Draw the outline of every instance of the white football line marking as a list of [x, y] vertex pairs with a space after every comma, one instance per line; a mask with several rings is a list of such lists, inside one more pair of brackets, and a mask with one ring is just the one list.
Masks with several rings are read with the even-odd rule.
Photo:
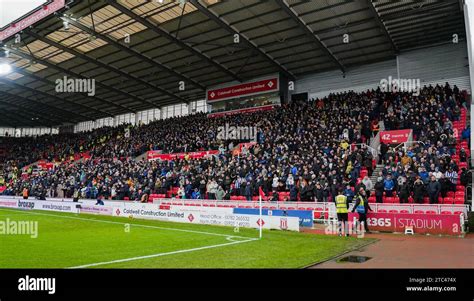
[[116, 260], [104, 262], [95, 263], [72, 267], [67, 268], [70, 269], [80, 269], [109, 264], [119, 263], [138, 260], [158, 257], [177, 254], [185, 253], [220, 247], [248, 242], [252, 241], [256, 241], [258, 239], [250, 239], [242, 241], [234, 241], [227, 243], [207, 246], [189, 249], [180, 250], [163, 253], [154, 254], [150, 255], [135, 257]]

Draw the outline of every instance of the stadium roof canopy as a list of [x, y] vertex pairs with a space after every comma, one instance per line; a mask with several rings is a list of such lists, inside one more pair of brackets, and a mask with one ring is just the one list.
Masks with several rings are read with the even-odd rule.
[[[295, 80], [305, 75], [335, 69], [344, 71], [349, 67], [392, 58], [399, 52], [414, 48], [451, 42], [453, 33], [458, 33], [460, 38], [465, 38], [464, 17], [458, 0], [438, 1], [338, 1], [242, 0], [222, 1], [218, 0], [158, 1], [121, 0], [117, 1], [88, 0], [70, 2], [67, 7], [21, 32], [21, 42], [15, 44], [14, 36], [3, 41], [3, 46], [9, 50], [9, 58], [2, 58], [11, 62], [13, 69], [10, 74], [0, 77], [0, 124], [7, 126], [48, 126], [73, 123], [185, 102], [204, 99], [206, 87], [231, 81], [243, 81], [264, 75], [279, 72]], [[71, 78], [96, 78], [96, 95], [55, 93], [55, 81], [64, 76]], [[343, 41], [343, 34], [349, 34], [349, 44]], [[240, 42], [235, 44], [235, 34], [239, 34]], [[179, 90], [181, 81], [185, 84], [185, 90]]]

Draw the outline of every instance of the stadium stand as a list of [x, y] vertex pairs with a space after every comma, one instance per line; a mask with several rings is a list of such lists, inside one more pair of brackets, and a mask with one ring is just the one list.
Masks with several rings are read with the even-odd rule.
[[[284, 201], [331, 201], [339, 189], [349, 185], [352, 191], [361, 187], [370, 190], [383, 188], [383, 203], [420, 202], [430, 203], [430, 179], [434, 177], [436, 183], [440, 183], [440, 197], [435, 200], [441, 204], [463, 204], [467, 173], [468, 144], [454, 133], [466, 130], [466, 94], [455, 86], [425, 86], [418, 97], [402, 93], [382, 93], [380, 89], [357, 93], [351, 92], [331, 94], [321, 99], [314, 99], [304, 105], [294, 103], [278, 107], [273, 110], [214, 118], [201, 114], [156, 121], [147, 125], [107, 127], [84, 133], [39, 136], [35, 139], [8, 138], [7, 143], [11, 146], [4, 162], [6, 170], [4, 195], [21, 195], [24, 188], [28, 188], [31, 196], [70, 198], [76, 193], [82, 198], [96, 198], [100, 195], [108, 199], [140, 200], [143, 194], [149, 194], [149, 201], [170, 197], [192, 199], [257, 200], [259, 186], [265, 192], [267, 200]], [[375, 164], [374, 156], [364, 144], [376, 134], [371, 128], [372, 123], [382, 121], [387, 129], [413, 129], [415, 143], [405, 151], [381, 147], [383, 168], [377, 176], [385, 184], [378, 187], [369, 180]], [[227, 123], [258, 126], [257, 143], [236, 157], [231, 150], [241, 141], [221, 141], [215, 137], [216, 128]], [[210, 150], [220, 150], [217, 156], [196, 159], [186, 158], [168, 161], [134, 159], [142, 154], [154, 150], [170, 153]], [[39, 161], [53, 163], [49, 168], [36, 168]], [[387, 182], [392, 182], [394, 194], [387, 197]], [[368, 200], [375, 203], [376, 199], [373, 194]], [[423, 184], [419, 187], [415, 186], [417, 181]]]

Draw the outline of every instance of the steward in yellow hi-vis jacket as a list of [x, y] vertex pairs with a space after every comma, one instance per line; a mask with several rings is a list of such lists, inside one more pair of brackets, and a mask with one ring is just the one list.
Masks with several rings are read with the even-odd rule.
[[347, 198], [343, 193], [342, 189], [339, 189], [338, 194], [335, 199], [336, 210], [337, 214], [338, 222], [338, 228], [339, 236], [342, 236], [342, 227], [344, 224], [344, 232], [346, 236], [349, 236], [348, 229], [348, 205]]

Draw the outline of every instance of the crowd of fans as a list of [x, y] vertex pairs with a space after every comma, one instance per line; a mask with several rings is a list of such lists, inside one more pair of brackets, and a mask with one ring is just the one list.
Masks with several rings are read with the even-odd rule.
[[[433, 189], [442, 194], [453, 188], [459, 178], [467, 185], [467, 171], [462, 171], [450, 157], [456, 152], [452, 121], [460, 119], [460, 111], [465, 102], [465, 93], [447, 86], [423, 87], [420, 97], [405, 93], [386, 93], [376, 90], [359, 93], [350, 92], [331, 94], [324, 98], [302, 103], [285, 104], [272, 110], [209, 119], [204, 113], [156, 121], [140, 126], [107, 127], [84, 133], [24, 138], [9, 138], [10, 151], [4, 163], [3, 181], [6, 187], [4, 194], [21, 195], [27, 189], [29, 194], [40, 198], [53, 197], [130, 199], [139, 200], [152, 193], [165, 194], [173, 187], [180, 187], [175, 194], [182, 198], [230, 199], [232, 195], [244, 196], [248, 200], [257, 195], [260, 188], [277, 201], [279, 192], [285, 191], [289, 201], [332, 201], [341, 188], [350, 199], [361, 186], [369, 192], [374, 189], [379, 202], [384, 192], [387, 197], [396, 194], [405, 201], [412, 195], [417, 201], [426, 195], [437, 202]], [[375, 184], [368, 178], [372, 173], [374, 156], [372, 151], [364, 145], [377, 133], [379, 120], [384, 121], [386, 130], [409, 128], [413, 129], [414, 137], [419, 142], [405, 150], [395, 149], [382, 143], [380, 159], [384, 167]], [[258, 128], [257, 143], [236, 156], [231, 151], [241, 140], [218, 140], [217, 128], [226, 124]], [[168, 161], [151, 161], [134, 158], [150, 150], [159, 150], [165, 153], [187, 152], [212, 149], [219, 150], [219, 155], [198, 159], [185, 158]], [[50, 169], [24, 175], [21, 168], [40, 159], [62, 162]], [[78, 162], [68, 161], [72, 155], [88, 150], [92, 158]], [[368, 176], [358, 182], [362, 169], [368, 169]], [[462, 162], [467, 162], [467, 154], [459, 154]]]

